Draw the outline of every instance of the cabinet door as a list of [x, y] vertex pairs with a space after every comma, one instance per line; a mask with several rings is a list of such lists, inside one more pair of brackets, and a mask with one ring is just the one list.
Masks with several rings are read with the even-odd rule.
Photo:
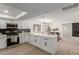
[[19, 35], [20, 39], [20, 43], [25, 43], [26, 42], [25, 39], [24, 34], [21, 34]]
[[30, 36], [28, 38], [28, 43], [32, 44], [33, 42], [33, 35], [31, 33]]
[[34, 35], [33, 44], [34, 45], [40, 48], [41, 44], [42, 37], [38, 36], [39, 35]]
[[57, 39], [55, 38], [46, 38], [45, 36], [42, 47], [46, 52], [52, 53], [50, 54], [55, 54], [57, 50]]
[[0, 49], [7, 47], [6, 38], [4, 37], [1, 38], [0, 36]]
[[19, 40], [21, 44], [22, 42], [22, 34], [20, 32], [19, 36]]
[[25, 36], [26, 42], [29, 42], [30, 36], [30, 34], [26, 34]]
[[21, 34], [19, 35], [20, 39], [20, 43], [23, 43], [23, 35]]
[[37, 41], [38, 37], [37, 39], [38, 36], [34, 35], [33, 38], [33, 45], [37, 46], [36, 45]]
[[0, 24], [0, 28], [2, 29], [6, 29], [6, 23], [2, 23], [4, 24]]
[[26, 40], [26, 34], [24, 32], [23, 37], [23, 41], [25, 44]]
[[47, 45], [48, 38], [47, 40], [44, 36], [43, 39], [41, 43], [42, 44], [41, 48], [44, 49], [46, 49]]
[[39, 36], [38, 37], [36, 45], [40, 48], [42, 47], [42, 43], [43, 37]]

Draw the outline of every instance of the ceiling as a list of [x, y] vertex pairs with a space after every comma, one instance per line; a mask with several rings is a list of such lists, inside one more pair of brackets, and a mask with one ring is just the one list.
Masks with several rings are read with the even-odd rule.
[[[14, 8], [27, 12], [27, 14], [17, 19], [14, 20], [18, 21], [27, 20], [31, 18], [39, 16], [53, 11], [60, 9], [69, 5], [71, 5], [71, 3], [5, 3], [3, 4], [11, 7]], [[16, 14], [15, 11], [14, 13]], [[13, 12], [13, 11], [12, 10], [12, 12]]]
[[25, 14], [27, 13], [23, 11], [15, 8], [13, 8], [3, 4], [0, 4], [0, 17], [5, 18], [11, 19], [15, 19], [19, 18], [19, 17], [24, 15]]
[[46, 15], [48, 19], [52, 20], [53, 22], [64, 23], [68, 23], [79, 22], [79, 5], [77, 8], [73, 8], [65, 11], [63, 11], [60, 9], [54, 12], [52, 12]]

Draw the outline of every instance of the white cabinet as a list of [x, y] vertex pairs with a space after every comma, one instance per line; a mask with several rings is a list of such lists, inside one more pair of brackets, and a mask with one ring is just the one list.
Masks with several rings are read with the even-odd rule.
[[51, 37], [45, 37], [37, 35], [33, 35], [31, 34], [30, 36], [29, 43], [41, 49], [42, 49], [47, 52], [53, 54], [55, 54], [57, 50], [57, 37], [49, 38]]
[[20, 43], [25, 43], [26, 42], [25, 35], [20, 33], [19, 35], [20, 41]]
[[35, 35], [29, 34], [31, 35], [26, 35], [26, 42], [27, 42], [35, 46], [40, 47], [41, 47], [41, 45], [42, 37], [37, 35]]
[[38, 39], [36, 35], [33, 35], [32, 38], [33, 39], [32, 42], [33, 45], [37, 46], [37, 45], [36, 42], [37, 44], [37, 39]]
[[1, 29], [5, 29], [6, 27], [6, 23], [1, 23], [0, 26]]
[[53, 54], [55, 54], [57, 50], [57, 37], [56, 36], [54, 37], [46, 37], [32, 34], [22, 34], [18, 35], [20, 36], [20, 43], [28, 42], [29, 43], [47, 52]]
[[41, 36], [37, 36], [36, 45], [37, 47], [41, 48], [42, 44], [41, 43], [43, 39]]
[[26, 42], [29, 42], [30, 38], [30, 34], [26, 34], [25, 37]]
[[22, 29], [22, 25], [18, 25], [18, 29]]
[[22, 33], [19, 34], [20, 42], [21, 43], [25, 43], [26, 42], [31, 43], [33, 41], [31, 40], [32, 34], [30, 37], [30, 34]]
[[1, 28], [4, 29], [6, 28], [6, 24], [2, 24]]
[[47, 52], [52, 53], [50, 54], [55, 54], [57, 49], [57, 39], [55, 38], [44, 37], [43, 41], [42, 42], [42, 49], [46, 51]]
[[18, 23], [18, 29], [22, 29], [22, 23]]
[[0, 38], [0, 49], [7, 47], [6, 35], [5, 37], [5, 35], [1, 35]]
[[22, 42], [23, 38], [23, 37], [21, 33], [19, 35], [19, 39], [20, 43], [23, 43], [23, 40]]
[[33, 44], [34, 39], [34, 35], [30, 34], [32, 35], [30, 35], [28, 40], [30, 44]]

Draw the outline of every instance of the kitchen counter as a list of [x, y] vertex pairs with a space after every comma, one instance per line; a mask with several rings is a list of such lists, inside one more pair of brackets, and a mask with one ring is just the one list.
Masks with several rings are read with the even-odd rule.
[[22, 33], [25, 34], [32, 35], [36, 35], [46, 37], [48, 37], [53, 38], [58, 36], [56, 34], [50, 35], [52, 34], [48, 34], [38, 33]]
[[56, 34], [52, 35], [48, 34], [36, 33], [28, 33], [24, 32], [21, 34], [19, 34], [20, 39], [20, 43], [25, 43], [26, 42], [35, 46], [51, 54], [55, 54], [57, 50], [57, 35]]
[[36, 33], [29, 33], [31, 34], [40, 36], [47, 37], [53, 38], [58, 36], [56, 34], [52, 35], [48, 34]]

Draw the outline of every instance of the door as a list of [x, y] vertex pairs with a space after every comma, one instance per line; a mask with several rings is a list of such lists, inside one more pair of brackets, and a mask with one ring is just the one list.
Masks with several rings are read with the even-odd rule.
[[68, 38], [70, 38], [72, 35], [72, 24], [63, 24], [63, 37]]

